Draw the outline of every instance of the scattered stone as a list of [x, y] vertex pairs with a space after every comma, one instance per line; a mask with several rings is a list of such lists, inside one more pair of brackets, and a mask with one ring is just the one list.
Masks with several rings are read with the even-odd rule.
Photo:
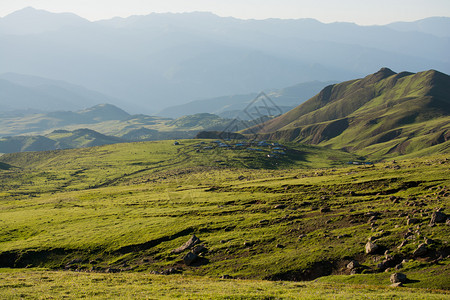
[[302, 234], [298, 236], [298, 239], [301, 239], [306, 237], [306, 234]]
[[254, 243], [249, 241], [244, 241], [244, 246], [246, 247], [250, 247], [254, 245]]
[[419, 257], [424, 255], [426, 254], [428, 250], [426, 246], [427, 245], [423, 243], [419, 245], [417, 249], [413, 252], [413, 256], [419, 256]]
[[399, 249], [403, 247], [407, 244], [407, 240], [406, 240], [402, 241], [402, 242], [397, 248]]
[[425, 237], [424, 239], [424, 243], [428, 245], [430, 245], [434, 243], [435, 243], [435, 241], [431, 239]]
[[368, 254], [372, 254], [376, 253], [379, 248], [379, 246], [378, 245], [371, 242], [367, 242], [369, 243], [366, 243], [365, 248], [365, 253]]
[[434, 211], [431, 218], [430, 224], [441, 223], [446, 222], [446, 221], [448, 217], [444, 212], [440, 211]]
[[286, 205], [280, 204], [279, 205], [275, 205], [274, 208], [275, 209], [282, 209], [286, 208]]
[[187, 249], [190, 249], [197, 244], [201, 242], [199, 238], [194, 235], [192, 235], [192, 237], [184, 244], [178, 248], [172, 251], [172, 252], [177, 254], [182, 252]]
[[390, 281], [393, 283], [405, 283], [407, 280], [407, 276], [405, 274], [401, 273], [395, 273], [390, 276]]
[[420, 220], [416, 218], [408, 218], [407, 221], [407, 225], [409, 225], [416, 224], [420, 222]]
[[328, 207], [324, 207], [320, 209], [320, 212], [324, 213], [329, 212], [330, 212], [330, 208]]
[[368, 221], [368, 223], [372, 223], [374, 221], [378, 219], [378, 217], [376, 216], [371, 216]]
[[202, 253], [206, 252], [209, 250], [203, 245], [199, 245], [195, 246], [192, 250], [193, 253], [197, 255], [201, 254]]
[[285, 248], [285, 246], [280, 244], [276, 244], [276, 248], [282, 248], [280, 249]]
[[358, 267], [360, 267], [360, 265], [358, 261], [353, 260], [347, 264], [347, 269], [351, 269], [350, 270], [354, 269]]
[[233, 279], [233, 277], [229, 275], [225, 274], [226, 275], [223, 275], [219, 278], [224, 279]]
[[176, 268], [170, 268], [165, 270], [161, 272], [159, 273], [163, 275], [168, 275], [180, 273], [180, 270]]
[[357, 268], [353, 268], [355, 269], [351, 269], [350, 274], [353, 275], [361, 273], [359, 272], [361, 271]]
[[183, 260], [185, 264], [189, 266], [190, 265], [196, 260], [198, 259], [198, 256], [192, 252], [189, 252], [184, 256]]

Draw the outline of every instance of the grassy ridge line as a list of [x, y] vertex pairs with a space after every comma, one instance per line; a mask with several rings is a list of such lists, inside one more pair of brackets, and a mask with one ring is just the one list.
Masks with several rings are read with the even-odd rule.
[[[110, 274], [97, 274], [20, 269], [16, 270], [0, 269], [0, 293], [7, 299], [30, 298], [58, 298], [62, 297], [100, 299], [174, 299], [178, 298], [187, 299], [269, 299], [358, 299], [370, 297], [376, 299], [450, 299], [449, 291], [422, 289], [394, 288], [366, 285], [368, 284], [345, 284], [322, 282], [280, 282], [249, 280], [224, 280], [202, 277], [173, 275], [165, 276], [160, 276], [142, 273]], [[363, 275], [353, 277], [368, 277]]]

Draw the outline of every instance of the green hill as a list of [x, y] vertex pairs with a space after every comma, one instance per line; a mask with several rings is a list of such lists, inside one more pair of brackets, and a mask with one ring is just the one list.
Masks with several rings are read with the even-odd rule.
[[74, 131], [56, 130], [44, 136], [36, 135], [38, 136], [17, 136], [0, 138], [0, 153], [8, 153], [32, 151], [44, 151], [60, 149], [76, 148], [98, 146], [108, 144], [120, 143], [126, 142], [126, 140], [111, 136], [104, 135], [92, 130], [86, 129], [79, 129]]
[[326, 87], [319, 94], [285, 114], [267, 122], [256, 130], [264, 138], [286, 140], [321, 145], [350, 151], [374, 157], [385, 157], [410, 154], [420, 151], [440, 152], [448, 151], [450, 132], [450, 77], [445, 74], [432, 70], [415, 74], [406, 72], [396, 73], [385, 67], [376, 73], [361, 79], [344, 82]]

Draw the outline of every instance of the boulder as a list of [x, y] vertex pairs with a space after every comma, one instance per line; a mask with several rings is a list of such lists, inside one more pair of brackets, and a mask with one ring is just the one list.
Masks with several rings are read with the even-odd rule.
[[367, 242], [365, 246], [365, 253], [368, 254], [372, 254], [376, 253], [379, 248], [379, 246], [378, 245], [371, 242]]
[[184, 244], [178, 248], [172, 251], [174, 253], [180, 253], [187, 249], [190, 249], [197, 244], [201, 242], [199, 238], [194, 235], [192, 235], [192, 237]]
[[407, 276], [405, 274], [401, 273], [395, 273], [391, 275], [390, 278], [391, 283], [405, 283], [407, 280]]
[[396, 282], [398, 283], [393, 283], [389, 286], [394, 287], [401, 287], [404, 285], [400, 282]]
[[448, 217], [444, 212], [440, 211], [435, 211], [437, 212], [433, 212], [431, 219], [431, 220], [430, 224], [441, 223], [447, 222], [446, 221]]
[[420, 222], [420, 220], [416, 218], [408, 218], [407, 221], [407, 225], [411, 225], [416, 224]]
[[346, 267], [351, 270], [356, 268], [359, 267], [360, 267], [360, 265], [358, 261], [353, 260], [349, 262]]
[[428, 248], [427, 248], [425, 243], [423, 243], [418, 246], [418, 247], [413, 253], [414, 256], [422, 256], [426, 254], [428, 250]]
[[198, 259], [198, 256], [192, 252], [189, 252], [184, 256], [183, 260], [185, 264], [189, 266], [190, 265], [196, 260]]

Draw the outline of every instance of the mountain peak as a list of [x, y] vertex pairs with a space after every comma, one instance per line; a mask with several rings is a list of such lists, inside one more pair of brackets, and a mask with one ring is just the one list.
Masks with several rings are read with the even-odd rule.
[[73, 13], [56, 13], [34, 8], [30, 6], [11, 13], [0, 19], [0, 32], [11, 34], [17, 34], [21, 35], [26, 34], [37, 34], [49, 31], [56, 31], [66, 27], [78, 27], [89, 23], [89, 21]]
[[386, 67], [383, 67], [378, 71], [365, 77], [361, 82], [361, 84], [372, 84], [379, 81], [384, 79], [393, 75], [396, 75], [397, 73]]

